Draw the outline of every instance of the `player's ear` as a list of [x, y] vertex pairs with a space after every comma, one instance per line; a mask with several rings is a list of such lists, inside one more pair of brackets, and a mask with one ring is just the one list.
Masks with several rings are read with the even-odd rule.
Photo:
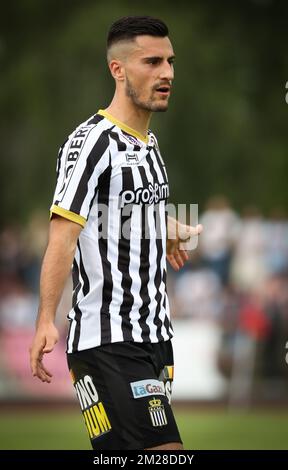
[[125, 77], [124, 65], [122, 61], [114, 59], [112, 59], [109, 64], [109, 68], [112, 75], [115, 80], [119, 81], [123, 81]]

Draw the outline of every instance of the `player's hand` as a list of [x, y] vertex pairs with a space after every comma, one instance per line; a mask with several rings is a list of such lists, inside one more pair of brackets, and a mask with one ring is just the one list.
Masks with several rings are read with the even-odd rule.
[[43, 363], [43, 358], [44, 354], [51, 352], [54, 348], [59, 339], [59, 334], [57, 329], [53, 323], [43, 324], [38, 325], [37, 330], [30, 348], [30, 365], [33, 376], [37, 377], [43, 382], [51, 383], [52, 374], [46, 369]]
[[[176, 221], [175, 222], [175, 235], [172, 228], [172, 237], [167, 239], [167, 247], [166, 252], [168, 260], [173, 269], [177, 271], [184, 266], [185, 262], [189, 259], [188, 253], [186, 248], [188, 243], [192, 237], [197, 236], [203, 231], [203, 227], [200, 223], [195, 227], [182, 224]], [[171, 226], [170, 231], [171, 233]]]

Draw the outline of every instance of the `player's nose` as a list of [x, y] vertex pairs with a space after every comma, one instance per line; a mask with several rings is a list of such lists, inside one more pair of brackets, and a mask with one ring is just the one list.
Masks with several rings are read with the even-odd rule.
[[171, 83], [174, 78], [174, 71], [173, 64], [172, 64], [167, 61], [168, 62], [163, 63], [160, 75], [160, 78], [166, 80], [170, 82], [171, 80]]

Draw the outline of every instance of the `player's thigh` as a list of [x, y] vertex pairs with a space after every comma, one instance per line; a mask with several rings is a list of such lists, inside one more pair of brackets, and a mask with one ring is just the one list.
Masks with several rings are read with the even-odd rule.
[[158, 379], [156, 371], [149, 353], [149, 346], [142, 346], [131, 343], [116, 343], [81, 353], [72, 354], [68, 360], [69, 366], [74, 375], [74, 383], [91, 441], [93, 449], [142, 449], [172, 442], [181, 442], [176, 423], [162, 383]]

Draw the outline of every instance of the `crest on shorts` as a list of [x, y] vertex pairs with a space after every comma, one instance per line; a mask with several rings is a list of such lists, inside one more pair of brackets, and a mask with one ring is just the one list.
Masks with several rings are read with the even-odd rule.
[[150, 415], [151, 420], [154, 427], [163, 426], [167, 425], [167, 420], [164, 405], [162, 405], [161, 399], [157, 399], [153, 398], [153, 400], [150, 400], [149, 403], [150, 406], [148, 408]]

